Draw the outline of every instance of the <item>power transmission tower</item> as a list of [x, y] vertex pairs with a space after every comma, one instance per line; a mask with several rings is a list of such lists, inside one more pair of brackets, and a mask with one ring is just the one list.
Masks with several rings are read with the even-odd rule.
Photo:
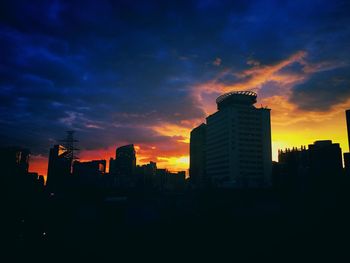
[[74, 135], [75, 131], [71, 130], [70, 131], [66, 131], [66, 138], [62, 140], [60, 140], [63, 144], [66, 150], [66, 157], [68, 160], [69, 158], [72, 164], [75, 160], [79, 159], [74, 153], [76, 152], [74, 151], [79, 151], [79, 149], [75, 147], [75, 143], [79, 142], [77, 141], [79, 140], [74, 139]]

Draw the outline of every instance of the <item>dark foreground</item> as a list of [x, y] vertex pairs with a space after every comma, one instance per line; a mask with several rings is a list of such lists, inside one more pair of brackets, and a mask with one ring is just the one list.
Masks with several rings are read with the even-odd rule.
[[102, 193], [87, 191], [62, 195], [44, 193], [35, 199], [19, 200], [15, 198], [6, 201], [2, 207], [3, 249], [2, 257], [10, 257], [10, 261], [6, 260], [1, 262], [30, 261], [34, 260], [71, 262], [92, 261], [98, 262], [105, 261], [119, 262], [123, 259], [130, 261], [160, 261], [199, 262], [203, 261], [216, 262], [256, 262], [270, 260], [278, 262], [315, 262], [322, 259], [331, 262], [349, 262], [350, 229], [349, 202], [347, 191], [309, 193], [305, 194], [269, 190], [247, 191], [210, 190], [173, 193], [118, 192]]

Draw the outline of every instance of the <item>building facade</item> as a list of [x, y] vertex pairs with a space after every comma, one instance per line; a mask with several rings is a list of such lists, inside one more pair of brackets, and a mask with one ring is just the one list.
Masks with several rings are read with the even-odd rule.
[[206, 124], [202, 123], [202, 124], [192, 130], [190, 136], [190, 168], [189, 172], [190, 174], [190, 181], [192, 185], [199, 186], [205, 184], [206, 178], [206, 140]]
[[71, 174], [72, 159], [69, 154], [69, 152], [64, 146], [60, 145], [55, 145], [50, 149], [49, 156], [48, 168], [47, 177], [47, 187], [52, 191], [58, 191], [62, 190], [67, 187], [67, 184]]
[[135, 182], [136, 160], [136, 152], [133, 144], [122, 146], [116, 149], [116, 159], [110, 159], [110, 172], [109, 172], [113, 182], [113, 184], [117, 186], [128, 187], [134, 186]]
[[[206, 176], [214, 186], [232, 188], [263, 188], [271, 186], [272, 161], [271, 138], [270, 109], [264, 108], [257, 108], [253, 105], [256, 103], [257, 94], [249, 91], [240, 91], [227, 93], [217, 98], [216, 100], [218, 111], [206, 118], [205, 161], [205, 172]], [[199, 157], [191, 154], [192, 160]]]
[[347, 129], [348, 137], [349, 151], [350, 149], [350, 109], [346, 110], [346, 119]]
[[122, 146], [116, 149], [116, 158], [113, 160], [111, 160], [112, 163], [110, 167], [110, 172], [113, 174], [126, 176], [130, 176], [134, 174], [136, 167], [136, 154], [135, 149], [133, 144]]

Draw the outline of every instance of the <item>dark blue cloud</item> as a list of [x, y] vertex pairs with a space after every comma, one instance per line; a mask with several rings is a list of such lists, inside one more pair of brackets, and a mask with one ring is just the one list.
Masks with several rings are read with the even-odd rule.
[[345, 102], [350, 98], [350, 67], [349, 66], [340, 68], [324, 71], [319, 72], [312, 75], [308, 80], [303, 83], [296, 86], [293, 91], [290, 101], [298, 105], [301, 109], [305, 110], [309, 110], [324, 111], [328, 110], [334, 105]]
[[[204, 113], [192, 96], [191, 86], [213, 79], [224, 69], [236, 72], [250, 68], [246, 61], [251, 58], [267, 65], [274, 64], [301, 50], [306, 50], [309, 62], [314, 64], [329, 61], [346, 64], [350, 61], [349, 42], [350, 36], [349, 5], [347, 1], [219, 1], [204, 0], [199, 1], [39, 1], [34, 4], [27, 1], [6, 1], [0, 10], [0, 106], [1, 144], [25, 144], [35, 152], [46, 153], [53, 139], [60, 138], [64, 130], [71, 128], [78, 130], [82, 143], [81, 147], [105, 147], [118, 141], [143, 142], [171, 139], [154, 132], [150, 127], [165, 123], [183, 125], [184, 121], [190, 121], [204, 117]], [[324, 76], [322, 81], [331, 83], [334, 90], [331, 97], [324, 85], [316, 85], [323, 72], [311, 77], [307, 82], [295, 88], [291, 100], [302, 108], [307, 109], [315, 108], [324, 109], [342, 101], [341, 96], [350, 96], [345, 90], [346, 85], [336, 85]], [[218, 81], [227, 84], [234, 83], [238, 79], [230, 73], [222, 76]], [[272, 94], [275, 83], [266, 83], [265, 94]], [[306, 101], [303, 94], [316, 93], [315, 102]], [[299, 64], [285, 70], [297, 74], [301, 69]], [[219, 66], [212, 63], [218, 58], [222, 59]]]

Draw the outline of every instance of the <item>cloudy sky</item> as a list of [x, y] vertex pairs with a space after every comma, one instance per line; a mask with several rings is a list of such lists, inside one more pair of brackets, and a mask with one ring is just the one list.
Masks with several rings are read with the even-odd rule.
[[318, 139], [330, 139], [341, 144], [343, 151], [348, 151], [344, 112], [350, 105], [350, 1], [247, 1], [220, 1], [216, 0], [190, 1], [133, 1], [129, 0], [109, 1], [2, 1], [0, 11], [0, 145], [20, 145], [32, 150], [31, 169], [46, 175], [48, 148], [66, 135], [65, 130], [75, 129], [79, 140], [80, 156], [82, 160], [114, 157], [115, 147], [132, 142], [136, 145], [139, 163], [157, 160], [158, 166], [176, 170], [188, 168], [189, 133], [191, 129], [204, 121], [206, 116], [216, 111], [215, 98], [224, 92], [236, 90], [252, 90], [258, 93], [258, 105], [271, 107], [272, 122], [273, 156], [275, 160], [279, 148], [306, 145]]

